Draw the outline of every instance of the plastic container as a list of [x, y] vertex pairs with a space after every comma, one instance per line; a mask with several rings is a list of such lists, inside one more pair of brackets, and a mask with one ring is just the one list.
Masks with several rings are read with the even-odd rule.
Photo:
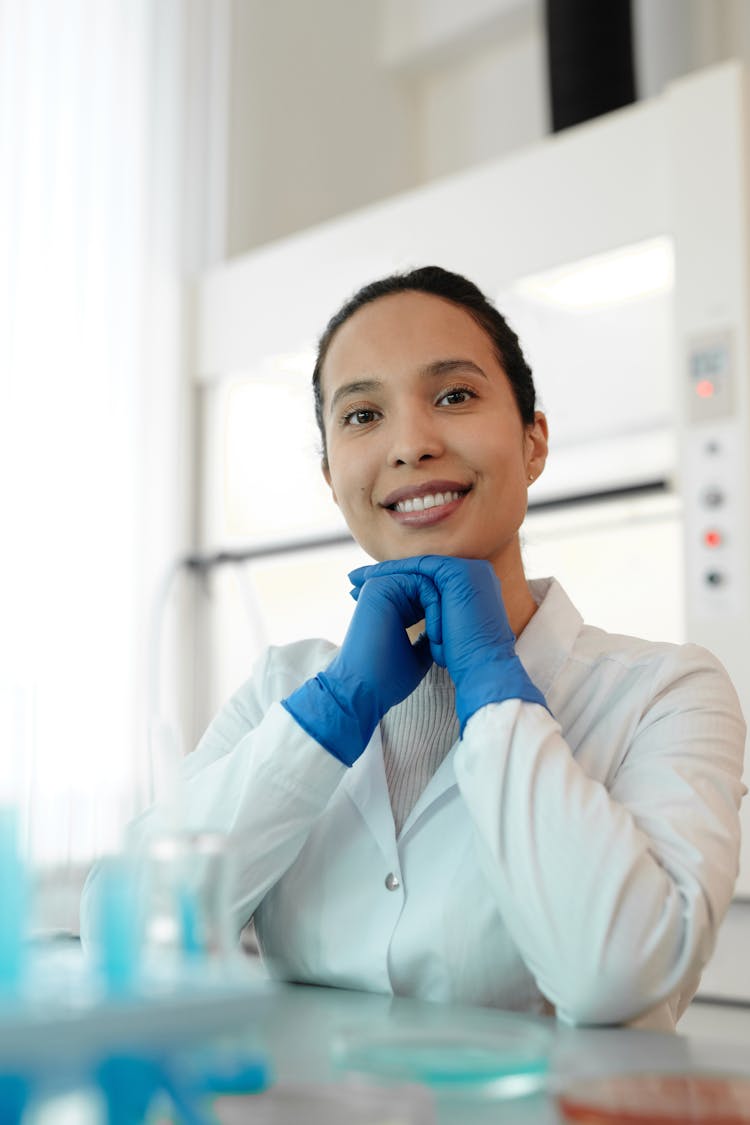
[[557, 1095], [557, 1104], [563, 1120], [581, 1125], [750, 1125], [750, 1076], [732, 1075], [705, 1072], [691, 1074], [669, 1073], [635, 1073], [574, 1082]]

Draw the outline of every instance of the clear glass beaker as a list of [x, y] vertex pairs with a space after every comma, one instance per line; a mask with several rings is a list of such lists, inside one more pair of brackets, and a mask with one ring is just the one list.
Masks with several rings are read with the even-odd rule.
[[148, 846], [145, 860], [143, 940], [146, 964], [152, 968], [172, 969], [206, 961], [214, 964], [231, 960], [237, 952], [237, 943], [232, 924], [230, 895], [232, 862], [226, 835], [213, 832], [182, 832], [156, 837]]

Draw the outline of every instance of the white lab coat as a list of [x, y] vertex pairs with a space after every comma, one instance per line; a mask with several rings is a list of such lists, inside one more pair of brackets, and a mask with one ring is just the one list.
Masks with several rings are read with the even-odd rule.
[[[349, 770], [305, 734], [278, 702], [330, 661], [334, 647], [320, 640], [269, 650], [253, 676], [220, 712], [185, 765], [186, 812], [190, 826], [228, 831], [239, 859], [234, 907], [238, 930], [252, 916], [270, 970], [286, 979], [529, 1011], [555, 1006], [559, 1019], [577, 1023], [620, 1023], [646, 1016], [645, 1025], [671, 1029], [695, 991], [732, 895], [738, 867], [741, 778], [745, 728], [735, 693], [719, 661], [697, 646], [657, 645], [587, 627], [556, 581], [532, 583], [540, 607], [517, 643], [518, 654], [552, 710], [514, 700], [481, 708], [437, 770], [396, 838], [377, 731], [361, 758]], [[144, 838], [159, 822], [154, 810], [135, 824], [135, 838]]]

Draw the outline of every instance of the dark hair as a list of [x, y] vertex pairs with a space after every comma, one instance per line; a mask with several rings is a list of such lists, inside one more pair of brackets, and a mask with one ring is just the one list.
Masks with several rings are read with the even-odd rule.
[[476, 285], [461, 275], [436, 266], [424, 266], [407, 272], [394, 274], [366, 285], [358, 290], [330, 320], [318, 343], [317, 357], [312, 379], [316, 419], [321, 436], [324, 459], [327, 459], [321, 384], [321, 371], [331, 343], [338, 329], [362, 307], [382, 297], [409, 291], [418, 291], [446, 299], [464, 308], [487, 334], [491, 341], [496, 355], [509, 380], [524, 424], [534, 424], [536, 394], [531, 370], [524, 356], [517, 336], [497, 309]]

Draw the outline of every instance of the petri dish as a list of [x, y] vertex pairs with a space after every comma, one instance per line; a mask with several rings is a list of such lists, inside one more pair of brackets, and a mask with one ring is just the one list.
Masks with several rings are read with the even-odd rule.
[[381, 1080], [423, 1083], [444, 1094], [456, 1091], [507, 1097], [523, 1096], [539, 1090], [546, 1082], [552, 1039], [551, 1032], [543, 1026], [519, 1018], [500, 1023], [490, 1031], [471, 1033], [417, 1029], [393, 1029], [371, 1034], [353, 1033], [340, 1035], [333, 1044], [333, 1060], [339, 1068], [352, 1072], [376, 1077]]
[[557, 1095], [557, 1105], [564, 1121], [584, 1125], [750, 1125], [750, 1076], [704, 1072], [700, 1073], [634, 1073], [580, 1081], [569, 1086]]

